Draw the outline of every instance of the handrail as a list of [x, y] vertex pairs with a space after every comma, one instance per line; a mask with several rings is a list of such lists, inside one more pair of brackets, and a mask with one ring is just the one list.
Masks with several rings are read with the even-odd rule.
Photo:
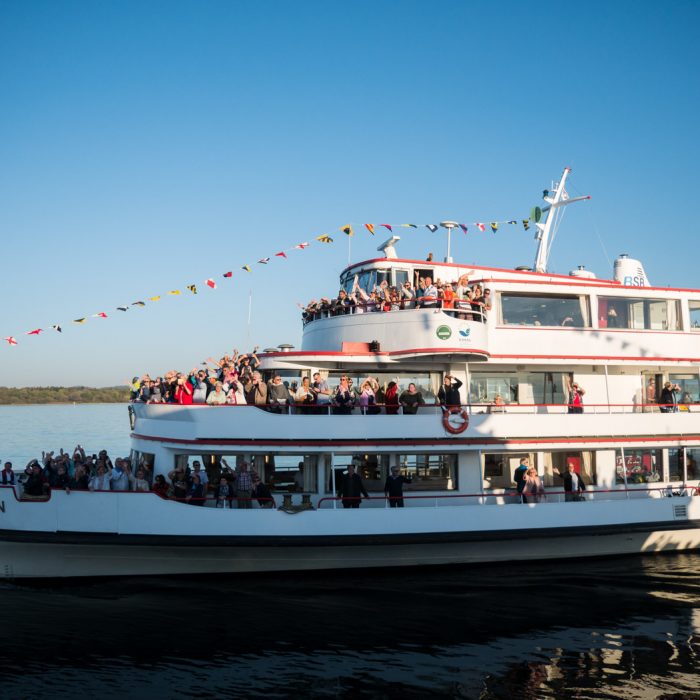
[[[257, 409], [276, 414], [293, 414], [289, 409], [295, 409], [293, 415], [325, 415], [333, 413], [333, 409], [338, 407], [333, 404], [331, 394], [331, 401], [311, 404], [293, 402], [276, 404], [212, 404], [200, 403], [186, 404], [151, 402], [132, 400], [131, 404], [184, 408], [240, 408]], [[608, 414], [616, 412], [609, 409], [618, 408], [629, 408], [633, 411], [618, 411], [626, 414], [641, 413], [653, 414], [657, 412], [648, 409], [658, 408], [660, 413], [673, 413], [696, 412], [695, 407], [700, 411], [700, 403], [682, 404], [638, 403], [623, 403], [585, 403], [582, 407], [584, 412], [603, 413]], [[492, 415], [511, 413], [538, 413], [537, 409], [561, 409], [550, 414], [558, 415], [571, 406], [567, 403], [513, 403], [495, 404], [487, 401], [486, 403], [463, 403], [458, 405], [471, 414], [484, 413], [476, 409], [484, 409]], [[359, 393], [356, 404], [350, 410], [357, 409], [359, 414], [361, 408], [389, 408], [390, 412], [383, 415], [403, 415], [401, 404], [376, 403], [369, 407], [359, 406]], [[416, 405], [417, 412], [429, 413], [425, 409], [443, 408], [443, 405], [436, 403], [425, 403]], [[519, 409], [535, 409], [530, 412]], [[595, 409], [608, 409], [607, 411], [599, 411]], [[429, 414], [434, 415], [436, 411], [432, 410]]]
[[[389, 313], [410, 310], [425, 310], [449, 312], [453, 314], [464, 314], [472, 316], [469, 320], [485, 323], [487, 317], [485, 312], [471, 306], [472, 302], [468, 300], [455, 298], [446, 302], [443, 298], [430, 296], [407, 299], [401, 299], [397, 302], [381, 299], [374, 302], [363, 301], [341, 306], [334, 306], [324, 309], [320, 309], [310, 312], [302, 311], [302, 318], [303, 326], [317, 320], [357, 314], [376, 313]], [[391, 306], [399, 305], [399, 309], [392, 309]], [[451, 306], [444, 306], [445, 302]], [[307, 313], [310, 317], [306, 317]]]

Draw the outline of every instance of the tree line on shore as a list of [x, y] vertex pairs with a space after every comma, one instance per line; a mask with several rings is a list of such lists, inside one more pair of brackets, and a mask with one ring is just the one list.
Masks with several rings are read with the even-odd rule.
[[125, 386], [107, 387], [98, 388], [81, 386], [65, 387], [53, 386], [45, 387], [0, 387], [0, 405], [27, 404], [76, 403], [117, 403], [128, 402], [130, 395], [129, 388]]

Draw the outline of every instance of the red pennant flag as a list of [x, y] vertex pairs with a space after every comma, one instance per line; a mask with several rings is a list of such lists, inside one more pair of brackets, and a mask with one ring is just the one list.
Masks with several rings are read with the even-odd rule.
[[392, 227], [391, 225], [387, 224], [382, 224], [380, 225], [386, 228], [391, 232], [393, 232]]
[[374, 225], [372, 224], [364, 224], [365, 228], [370, 232], [370, 234], [374, 235]]
[[276, 253], [275, 256], [280, 257], [286, 258], [287, 257], [285, 252], [283, 251]]
[[106, 318], [108, 317], [106, 313], [104, 312], [101, 312], [94, 314], [93, 317], [97, 317]]
[[298, 249], [302, 250], [309, 246], [309, 244], [308, 242], [304, 242], [304, 243], [297, 244], [294, 249]]
[[485, 230], [485, 224], [477, 222], [476, 224], [475, 224], [480, 231], [484, 232]]
[[8, 342], [9, 345], [17, 345], [18, 343], [16, 339], [13, 337], [11, 336], [3, 338]]
[[205, 283], [206, 285], [213, 289], [216, 289], [216, 285], [217, 286], [214, 280], [210, 278], [205, 281]]
[[38, 328], [38, 329], [33, 330], [26, 333], [26, 334], [31, 335], [39, 335], [42, 331], [43, 329]]
[[232, 271], [229, 271], [223, 274], [224, 279], [225, 278], [231, 278], [232, 276]]

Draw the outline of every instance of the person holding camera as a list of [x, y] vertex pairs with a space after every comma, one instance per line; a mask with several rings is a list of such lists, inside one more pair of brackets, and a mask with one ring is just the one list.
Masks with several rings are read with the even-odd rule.
[[678, 412], [678, 394], [681, 390], [680, 386], [669, 381], [664, 383], [664, 387], [661, 393], [659, 404], [660, 404], [660, 411], [665, 413], [672, 412]]

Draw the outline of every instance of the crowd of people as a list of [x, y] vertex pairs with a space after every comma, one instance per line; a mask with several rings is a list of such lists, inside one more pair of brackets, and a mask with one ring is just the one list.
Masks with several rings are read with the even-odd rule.
[[[266, 382], [258, 368], [260, 364], [256, 347], [252, 352], [240, 355], [236, 349], [231, 356], [225, 355], [217, 361], [210, 357], [202, 368], [193, 368], [188, 374], [172, 370], [154, 379], [148, 374], [133, 378], [131, 385], [131, 399], [136, 402], [157, 403], [224, 405], [253, 405], [277, 413], [288, 412], [292, 406], [297, 413], [320, 413], [349, 414], [357, 409], [363, 414], [371, 415], [381, 413], [415, 415], [426, 400], [414, 382], [409, 383], [406, 389], [401, 391], [397, 381], [390, 381], [382, 385], [377, 378], [369, 376], [359, 382], [359, 386], [354, 386], [352, 377], [344, 374], [340, 377], [338, 385], [332, 388], [319, 371], [291, 382], [283, 380], [282, 375], [274, 374]], [[462, 385], [461, 381], [447, 374], [436, 401], [443, 406], [454, 406], [462, 404], [459, 389]]]
[[118, 491], [153, 492], [164, 498], [177, 500], [196, 506], [202, 506], [209, 502], [217, 508], [231, 508], [236, 504], [238, 508], [251, 508], [254, 498], [261, 507], [269, 508], [276, 505], [271, 491], [254, 470], [249, 470], [247, 462], [241, 462], [232, 468], [222, 457], [219, 483], [210, 486], [208, 477], [199, 460], [194, 460], [192, 466], [179, 467], [169, 473], [167, 479], [161, 473], [154, 476], [152, 465], [143, 460], [134, 466], [130, 457], [112, 459], [104, 449], [97, 454], [87, 454], [81, 445], [77, 445], [71, 455], [62, 449], [58, 452], [42, 452], [42, 459], [32, 459], [21, 474], [16, 473], [11, 462], [6, 460], [0, 474], [0, 485], [21, 487], [22, 498], [29, 500], [47, 498], [51, 489], [60, 489], [70, 493], [74, 491]]
[[421, 277], [416, 272], [414, 284], [408, 281], [399, 286], [391, 286], [386, 280], [375, 286], [370, 292], [361, 288], [357, 275], [349, 292], [345, 289], [340, 289], [337, 297], [332, 299], [325, 297], [310, 302], [303, 308], [302, 319], [305, 324], [318, 318], [356, 313], [385, 312], [413, 309], [442, 309], [454, 311], [456, 317], [465, 320], [485, 321], [487, 313], [491, 310], [491, 291], [479, 283], [470, 284], [467, 274], [462, 275], [458, 280], [450, 282], [438, 279], [434, 282], [430, 276]]

